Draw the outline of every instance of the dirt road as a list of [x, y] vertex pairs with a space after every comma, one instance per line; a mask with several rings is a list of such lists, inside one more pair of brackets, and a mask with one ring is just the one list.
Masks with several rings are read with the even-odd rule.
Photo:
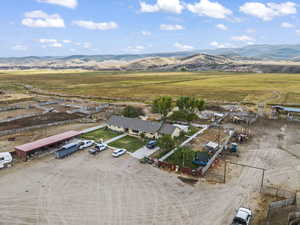
[[[150, 166], [141, 164], [135, 159], [127, 155], [118, 159], [112, 159], [110, 150], [91, 157], [87, 152], [81, 152], [62, 160], [56, 160], [51, 157], [24, 165], [20, 165], [8, 170], [0, 171], [0, 225], [48, 225], [170, 225], [223, 225], [230, 224], [235, 209], [241, 206], [255, 208], [259, 189], [260, 172], [252, 169], [235, 167], [230, 168], [228, 184], [212, 184], [202, 181], [194, 186], [182, 183], [177, 176]], [[268, 169], [266, 176], [267, 183], [275, 183], [279, 185], [285, 185], [293, 188], [300, 184], [294, 181], [299, 178], [300, 172], [294, 169], [299, 164], [299, 160], [277, 148], [277, 142], [273, 140], [277, 134], [277, 130], [272, 128], [274, 132], [270, 134], [269, 128], [261, 129], [261, 135], [247, 146], [241, 148], [241, 156], [237, 160], [243, 163], [248, 163]], [[289, 178], [284, 179], [285, 173], [289, 173]], [[283, 178], [277, 179], [278, 176]]]

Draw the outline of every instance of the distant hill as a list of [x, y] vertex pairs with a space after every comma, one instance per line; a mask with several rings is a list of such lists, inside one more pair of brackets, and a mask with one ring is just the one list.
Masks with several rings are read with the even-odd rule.
[[233, 72], [256, 72], [260, 73], [269, 72], [275, 72], [300, 73], [300, 45], [252, 45], [240, 48], [227, 48], [188, 52], [160, 53], [147, 54], [105, 55], [75, 55], [64, 57], [39, 57], [33, 56], [17, 58], [0, 58], [0, 69], [4, 70], [11, 69], [18, 69], [22, 70], [29, 69], [73, 69], [96, 70], [140, 71], [177, 71], [181, 70], [194, 71], [202, 71], [213, 70]]
[[300, 45], [250, 45], [245, 47], [237, 48], [223, 48], [211, 50], [204, 50], [204, 52], [208, 54], [219, 55], [235, 56], [242, 57], [259, 59], [264, 60], [291, 60], [291, 61], [295, 60], [299, 60], [300, 56]]

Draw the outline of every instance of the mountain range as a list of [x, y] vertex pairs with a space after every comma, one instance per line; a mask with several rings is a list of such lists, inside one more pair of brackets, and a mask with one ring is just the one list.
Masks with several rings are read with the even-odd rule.
[[35, 57], [37, 56], [6, 58], [0, 58], [0, 69], [70, 69], [103, 70], [118, 70], [125, 71], [142, 70], [165, 71], [176, 71], [180, 70], [197, 71], [215, 70], [224, 71], [249, 72], [285, 72], [296, 73], [300, 72], [300, 45], [251, 45], [239, 48], [226, 48], [202, 50], [197, 51], [166, 53], [140, 54], [114, 55], [75, 55], [63, 57]]

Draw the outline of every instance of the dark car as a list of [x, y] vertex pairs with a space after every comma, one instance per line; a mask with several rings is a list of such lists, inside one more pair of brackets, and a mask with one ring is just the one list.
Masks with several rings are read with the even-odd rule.
[[148, 142], [146, 146], [148, 149], [154, 149], [157, 145], [157, 141], [153, 140], [152, 140]]

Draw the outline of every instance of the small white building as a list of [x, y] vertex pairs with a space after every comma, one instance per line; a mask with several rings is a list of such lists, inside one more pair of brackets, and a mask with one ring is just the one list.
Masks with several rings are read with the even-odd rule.
[[112, 130], [120, 132], [126, 132], [133, 135], [145, 135], [145, 137], [157, 139], [163, 135], [170, 135], [174, 138], [175, 137], [179, 137], [181, 129], [177, 127], [170, 124], [164, 124], [161, 122], [142, 120], [133, 118], [129, 118], [120, 116], [112, 116], [107, 122], [107, 127]]

